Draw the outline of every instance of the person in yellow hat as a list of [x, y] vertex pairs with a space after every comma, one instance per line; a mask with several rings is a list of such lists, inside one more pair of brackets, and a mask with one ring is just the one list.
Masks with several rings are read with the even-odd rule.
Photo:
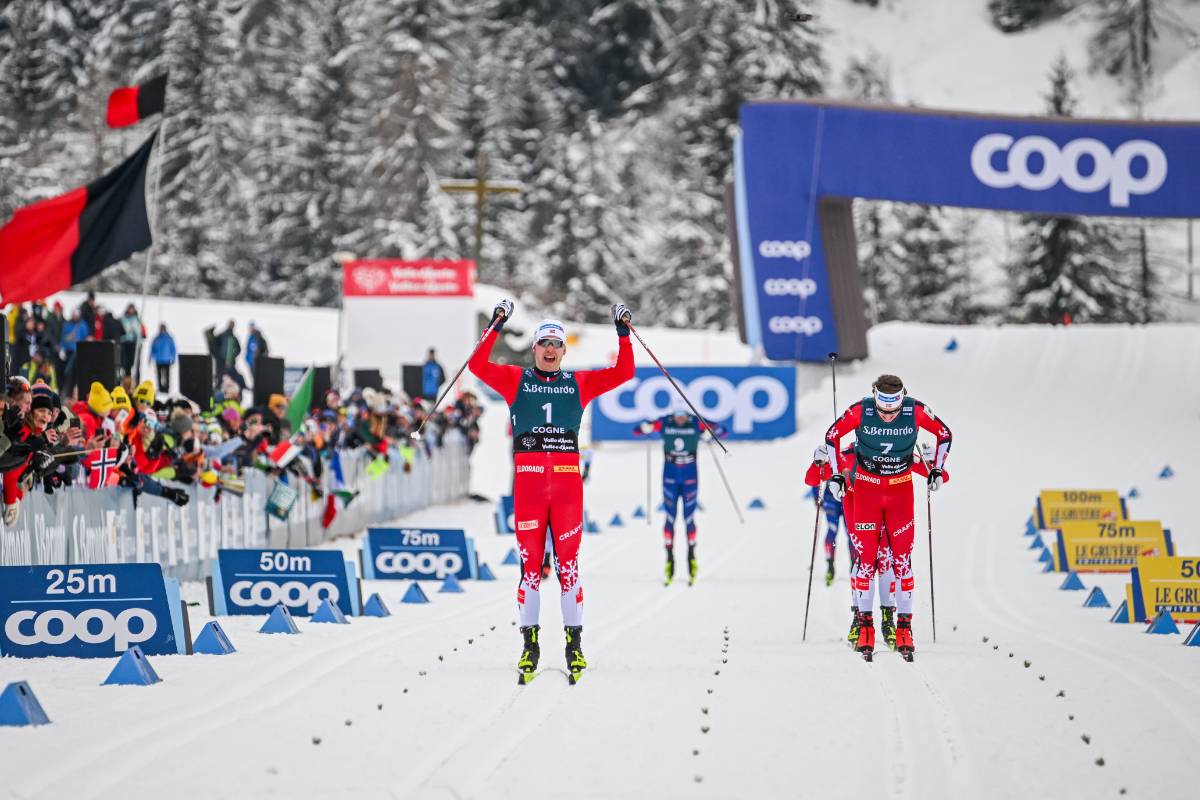
[[112, 395], [98, 382], [93, 382], [90, 387], [87, 399], [79, 401], [72, 406], [71, 410], [79, 419], [85, 433], [85, 439], [89, 441], [93, 439], [101, 428], [103, 420], [107, 417], [113, 406]]
[[156, 397], [154, 386], [150, 380], [145, 380], [138, 385], [134, 392], [134, 400], [137, 406], [137, 410], [143, 413], [147, 413], [153, 405]]

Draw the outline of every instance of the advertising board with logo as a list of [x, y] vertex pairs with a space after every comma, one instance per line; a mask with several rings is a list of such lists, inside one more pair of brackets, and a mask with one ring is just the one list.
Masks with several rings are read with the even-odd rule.
[[1095, 572], [1128, 572], [1136, 565], [1138, 557], [1169, 556], [1175, 553], [1170, 530], [1165, 530], [1159, 520], [1136, 521], [1130, 520], [1080, 521], [1060, 523], [1056, 533], [1055, 564], [1058, 571]]
[[1200, 199], [1191, 176], [1200, 173], [1200, 126], [1189, 124], [993, 116], [960, 112], [858, 106], [827, 101], [747, 103], [740, 108], [740, 134], [735, 146], [734, 191], [740, 285], [747, 340], [775, 360], [823, 361], [829, 352], [839, 351], [839, 324], [850, 329], [849, 313], [862, 318], [861, 301], [851, 309], [842, 293], [854, 290], [845, 275], [831, 276], [830, 262], [854, 264], [830, 255], [822, 230], [825, 198], [862, 198], [1035, 213], [1155, 217], [1200, 217]]
[[478, 578], [478, 564], [474, 541], [460, 529], [388, 528], [373, 527], [368, 529], [363, 545], [362, 558], [364, 577], [368, 579], [425, 580], [443, 580], [450, 574], [461, 580]]
[[0, 567], [0, 656], [33, 657], [112, 657], [137, 644], [147, 655], [183, 654], [189, 651], [188, 633], [177, 580], [164, 577], [159, 564], [94, 564], [84, 565]]
[[[790, 436], [796, 432], [795, 405], [795, 370], [789, 367], [667, 367], [707, 421], [720, 424], [732, 439], [772, 439]], [[592, 403], [592, 439], [597, 440], [634, 440], [633, 428], [644, 420], [654, 420], [672, 412], [680, 402], [674, 389], [657, 368], [637, 368], [634, 378], [613, 391], [606, 393]]]
[[498, 500], [495, 512], [495, 518], [496, 532], [499, 534], [510, 534], [515, 533], [514, 510], [515, 512], [513, 495], [504, 495]]
[[1115, 490], [1077, 489], [1079, 490], [1043, 490], [1039, 495], [1034, 511], [1034, 519], [1039, 529], [1057, 529], [1061, 524], [1071, 522], [1108, 522], [1128, 519], [1125, 502]]
[[1131, 615], [1140, 620], [1151, 620], [1162, 610], [1168, 611], [1177, 623], [1200, 623], [1200, 557], [1161, 557], [1138, 557], [1136, 567], [1131, 571], [1132, 597]]
[[476, 268], [474, 261], [425, 259], [421, 260], [366, 259], [346, 262], [344, 266], [344, 295], [350, 297], [468, 297], [473, 294]]
[[209, 600], [210, 612], [215, 615], [268, 615], [276, 605], [283, 604], [293, 616], [311, 616], [326, 598], [346, 615], [358, 615], [360, 611], [360, 596], [356, 569], [353, 563], [344, 559], [341, 551], [315, 550], [221, 549], [213, 562]]

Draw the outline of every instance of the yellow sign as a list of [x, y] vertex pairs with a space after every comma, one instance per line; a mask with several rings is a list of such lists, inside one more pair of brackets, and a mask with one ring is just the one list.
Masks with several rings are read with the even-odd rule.
[[1130, 615], [1139, 620], [1153, 619], [1161, 610], [1168, 610], [1177, 623], [1191, 623], [1200, 622], [1200, 558], [1192, 557], [1139, 557], [1131, 575], [1133, 586], [1133, 602]]
[[1077, 490], [1043, 490], [1039, 495], [1034, 515], [1039, 529], [1055, 529], [1065, 522], [1102, 521], [1112, 521], [1126, 519], [1127, 515], [1124, 502], [1115, 490], [1100, 490], [1081, 489]]
[[1154, 520], [1140, 521], [1118, 520], [1091, 522], [1063, 522], [1056, 533], [1055, 564], [1059, 571], [1073, 570], [1079, 572], [1128, 572], [1135, 566], [1138, 557], [1171, 556], [1174, 552], [1170, 531], [1164, 530], [1160, 521]]
[[1134, 612], [1134, 588], [1132, 583], [1125, 585], [1126, 619], [1125, 621], [1131, 624], [1145, 621], [1136, 618]]

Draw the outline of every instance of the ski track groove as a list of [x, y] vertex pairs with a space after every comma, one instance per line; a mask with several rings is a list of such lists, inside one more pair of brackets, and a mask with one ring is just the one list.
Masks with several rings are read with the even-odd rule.
[[[457, 743], [433, 770], [416, 785], [418, 789], [445, 790], [457, 797], [478, 797], [483, 785], [562, 705], [555, 701], [568, 689], [576, 691], [587, 684], [589, 677], [578, 687], [568, 687], [565, 677], [551, 692], [541, 692], [534, 713], [523, 704], [505, 703], [481, 723], [473, 726], [469, 735], [458, 738]], [[637, 611], [618, 615], [622, 622], [619, 627], [607, 626], [596, 638], [601, 649], [624, 632], [643, 622], [685, 595], [682, 591], [669, 592], [658, 581], [649, 584], [641, 596], [625, 596], [623, 604]], [[448, 780], [435, 782], [435, 778], [466, 748], [485, 736], [497, 743], [497, 747], [487, 747], [482, 755], [472, 748], [473, 754], [478, 757], [459, 767]], [[713, 566], [705, 568], [715, 573], [746, 546], [746, 539], [740, 538], [734, 546], [714, 558]], [[540, 676], [529, 686], [516, 688], [513, 698], [541, 682], [547, 676]], [[500, 724], [507, 734], [502, 738], [494, 735], [493, 726]], [[655, 603], [645, 603], [643, 597], [648, 594], [657, 596]]]

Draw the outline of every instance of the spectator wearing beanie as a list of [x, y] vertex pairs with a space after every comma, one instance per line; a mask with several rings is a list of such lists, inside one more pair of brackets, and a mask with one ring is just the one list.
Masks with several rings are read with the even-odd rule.
[[22, 426], [14, 439], [14, 443], [24, 443], [28, 449], [22, 448], [23, 454], [11, 468], [3, 473], [4, 524], [8, 526], [15, 524], [20, 511], [19, 502], [25, 497], [20, 482], [29, 466], [40, 471], [53, 464], [53, 459], [45, 451], [48, 446], [45, 436], [45, 430], [56, 414], [51, 393], [40, 392], [31, 397], [30, 410], [25, 416]]
[[93, 440], [101, 429], [103, 422], [108, 416], [113, 407], [113, 401], [109, 392], [98, 382], [92, 382], [87, 399], [76, 403], [71, 410], [80, 420], [87, 441]]

